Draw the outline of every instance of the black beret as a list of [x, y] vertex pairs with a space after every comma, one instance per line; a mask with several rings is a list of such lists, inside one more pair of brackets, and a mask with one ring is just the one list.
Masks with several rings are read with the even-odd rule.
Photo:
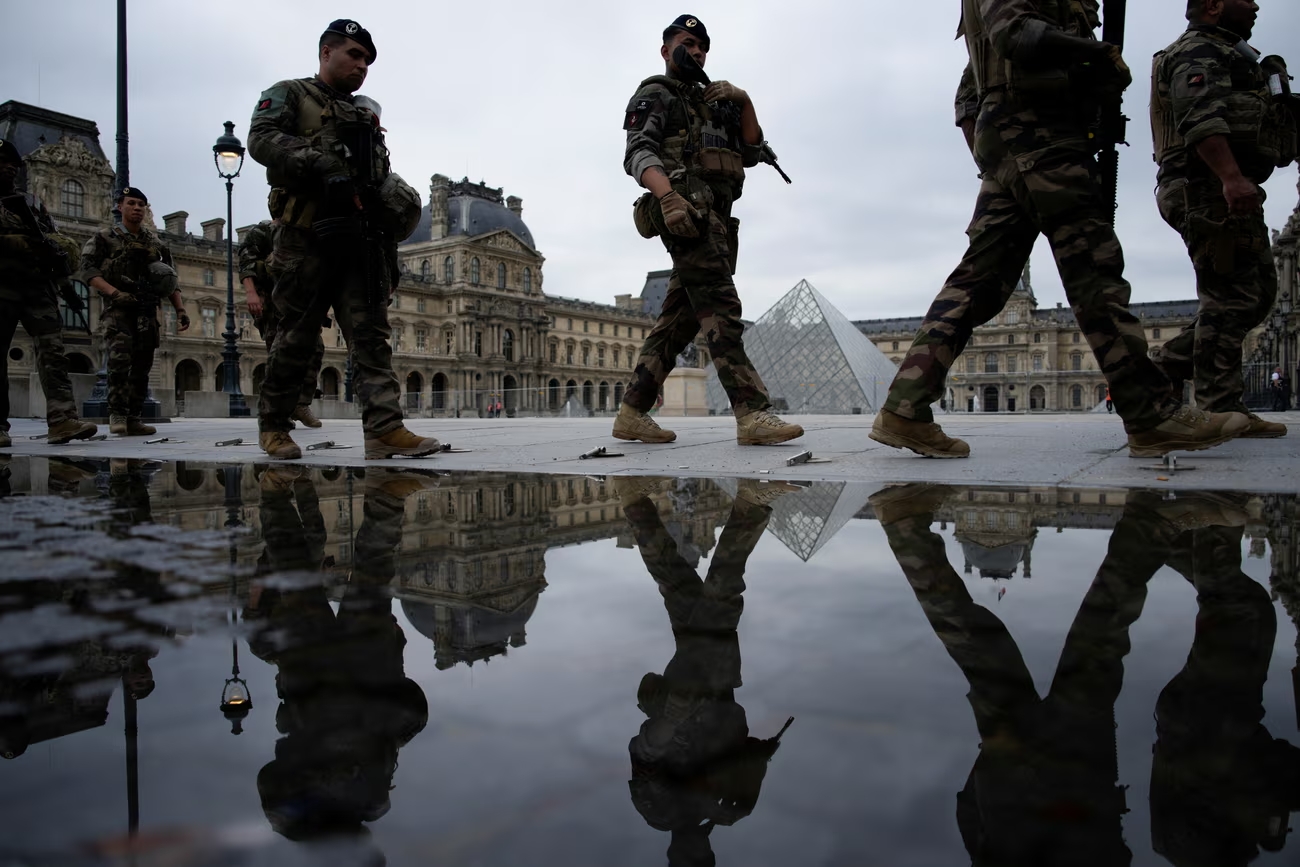
[[673, 31], [678, 30], [695, 35], [699, 40], [705, 52], [710, 51], [710, 40], [705, 26], [697, 17], [687, 14], [682, 14], [664, 30], [663, 37], [665, 41], [669, 39]]
[[21, 166], [23, 161], [20, 153], [12, 141], [0, 139], [0, 160], [13, 163]]
[[326, 34], [334, 33], [354, 40], [364, 47], [370, 54], [369, 62], [374, 63], [377, 58], [377, 51], [370, 33], [354, 20], [348, 19], [339, 19], [332, 22], [322, 34], [322, 41]]
[[148, 199], [142, 191], [134, 187], [126, 187], [118, 191], [114, 201], [119, 202], [129, 197], [141, 200], [144, 204], [148, 205]]

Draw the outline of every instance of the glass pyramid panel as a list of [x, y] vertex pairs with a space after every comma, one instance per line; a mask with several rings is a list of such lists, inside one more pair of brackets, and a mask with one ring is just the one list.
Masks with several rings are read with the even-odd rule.
[[[883, 402], [896, 368], [856, 327], [806, 280], [801, 281], [748, 329], [744, 336], [746, 351], [764, 381], [777, 412], [826, 414], [875, 413]], [[710, 368], [707, 383], [708, 407], [723, 415], [731, 407], [714, 369]]]
[[[872, 486], [864, 483], [844, 482], [814, 482], [802, 490], [778, 497], [771, 502], [772, 513], [767, 530], [803, 561], [808, 561], [852, 519], [864, 508], [872, 491]], [[736, 481], [732, 479], [719, 480], [719, 485], [734, 497], [737, 487]]]

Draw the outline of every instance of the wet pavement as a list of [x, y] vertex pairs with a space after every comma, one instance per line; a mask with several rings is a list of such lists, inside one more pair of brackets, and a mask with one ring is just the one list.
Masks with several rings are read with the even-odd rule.
[[1216, 865], [1300, 863], [1289, 820], [1300, 805], [1296, 624], [1300, 611], [1300, 502], [1291, 494], [1132, 487], [951, 485], [432, 471], [395, 468], [66, 459], [0, 455], [0, 865], [582, 865]]

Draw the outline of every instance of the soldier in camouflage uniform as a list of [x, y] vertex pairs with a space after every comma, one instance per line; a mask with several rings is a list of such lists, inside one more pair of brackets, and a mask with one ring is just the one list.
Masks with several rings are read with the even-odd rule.
[[[1179, 40], [1155, 56], [1151, 86], [1151, 123], [1159, 166], [1157, 200], [1162, 217], [1183, 237], [1196, 272], [1199, 309], [1194, 321], [1160, 350], [1159, 362], [1173, 382], [1194, 381], [1197, 406], [1208, 411], [1248, 413], [1251, 424], [1242, 437], [1281, 437], [1287, 433], [1285, 425], [1265, 421], [1249, 412], [1243, 401], [1242, 345], [1247, 333], [1267, 319], [1277, 295], [1278, 281], [1262, 206], [1265, 196], [1261, 184], [1296, 158], [1296, 119], [1288, 108], [1270, 96], [1267, 73], [1245, 41], [1252, 34], [1258, 7], [1252, 0], [1190, 0], [1187, 14], [1191, 25]], [[1265, 63], [1286, 73], [1280, 58], [1265, 58]]]
[[765, 142], [749, 94], [726, 81], [718, 81], [706, 88], [688, 78], [673, 56], [680, 47], [702, 68], [711, 44], [702, 21], [684, 14], [664, 31], [661, 52], [667, 72], [644, 80], [628, 106], [624, 127], [628, 134], [623, 168], [648, 191], [635, 205], [635, 222], [644, 238], [660, 236], [674, 263], [667, 293], [658, 321], [645, 342], [613, 430], [615, 438], [653, 443], [673, 442], [675, 433], [661, 428], [648, 416], [678, 355], [703, 330], [715, 367], [736, 415], [738, 443], [746, 445], [784, 442], [804, 434], [800, 426], [785, 423], [773, 413], [766, 389], [744, 350], [741, 305], [732, 277], [736, 267], [739, 221], [731, 217], [732, 204], [741, 195], [746, 167], [757, 165]]
[[107, 307], [102, 316], [107, 354], [107, 375], [110, 433], [130, 436], [153, 435], [157, 429], [140, 421], [155, 351], [160, 342], [160, 301], [166, 296], [176, 312], [180, 332], [191, 326], [176, 280], [170, 251], [150, 227], [143, 225], [148, 199], [138, 188], [128, 187], [119, 192], [116, 202], [122, 218], [121, 224], [98, 232], [83, 247], [80, 279], [106, 299]]
[[261, 94], [251, 121], [248, 149], [253, 158], [267, 167], [272, 217], [280, 220], [274, 238], [274, 263], [280, 273], [271, 299], [282, 319], [268, 363], [259, 403], [260, 446], [272, 457], [294, 459], [302, 453], [289, 435], [308, 366], [318, 343], [322, 318], [332, 308], [352, 354], [356, 391], [362, 405], [367, 458], [429, 455], [441, 449], [437, 439], [416, 436], [404, 426], [399, 384], [393, 370], [386, 302], [394, 279], [390, 251], [394, 235], [385, 224], [389, 213], [383, 191], [401, 179], [392, 174], [375, 113], [354, 98], [377, 54], [371, 35], [353, 20], [332, 21], [319, 40], [319, 69], [316, 77], [279, 82]]
[[[246, 303], [256, 325], [266, 344], [268, 359], [281, 324], [281, 317], [274, 304], [270, 303], [276, 275], [272, 269], [270, 261], [273, 250], [274, 221], [266, 220], [250, 228], [241, 239], [238, 250], [241, 281], [246, 293]], [[320, 428], [322, 424], [312, 411], [310, 405], [316, 394], [317, 382], [323, 359], [324, 345], [318, 333], [316, 348], [308, 363], [297, 406], [290, 418], [312, 428]]]
[[63, 444], [71, 440], [88, 438], [96, 433], [96, 425], [80, 420], [75, 405], [62, 338], [62, 321], [54, 291], [53, 275], [43, 261], [51, 255], [40, 237], [19, 213], [35, 218], [38, 229], [67, 252], [75, 252], [75, 245], [58, 233], [42, 203], [34, 196], [17, 192], [15, 186], [22, 159], [16, 147], [9, 141], [0, 140], [0, 447], [9, 447], [8, 355], [16, 327], [20, 322], [34, 341], [36, 356], [36, 366], [47, 403], [48, 443]]
[[1096, 40], [1097, 0], [964, 0], [962, 28], [971, 60], [958, 113], [983, 181], [970, 227], [968, 252], [938, 295], [899, 370], [871, 432], [871, 439], [932, 457], [963, 458], [970, 454], [966, 442], [946, 436], [934, 421], [931, 406], [944, 395], [947, 373], [977, 327], [998, 315], [1012, 293], [1040, 233], [1048, 238], [1073, 312], [1107, 380], [1133, 456], [1158, 456], [1175, 449], [1202, 449], [1225, 442], [1249, 424], [1241, 414], [1207, 414], [1180, 407], [1168, 380], [1149, 358], [1143, 328], [1129, 309], [1130, 285], [1123, 279], [1123, 254], [1108, 217], [1089, 133], [1105, 97], [1115, 98], [1132, 79], [1116, 48]]

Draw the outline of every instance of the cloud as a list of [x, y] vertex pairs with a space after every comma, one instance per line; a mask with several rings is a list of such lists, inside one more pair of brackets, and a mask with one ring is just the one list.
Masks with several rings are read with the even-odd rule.
[[[743, 224], [738, 285], [748, 314], [755, 317], [804, 276], [852, 318], [920, 315], [960, 257], [979, 181], [952, 117], [951, 100], [966, 53], [954, 37], [960, 4], [935, 0], [890, 4], [708, 0], [690, 7], [708, 26], [714, 43], [707, 69], [750, 90], [766, 133], [795, 184], [787, 187], [768, 166], [754, 168], [736, 212]], [[526, 219], [546, 259], [546, 291], [609, 303], [616, 294], [639, 291], [646, 271], [668, 265], [663, 249], [635, 234], [629, 213], [639, 188], [622, 172], [622, 112], [640, 80], [660, 71], [659, 34], [681, 9], [577, 0], [452, 5], [377, 0], [352, 11], [373, 34], [381, 54], [363, 91], [382, 102], [396, 169], [426, 195], [431, 173], [486, 181], [524, 199]], [[299, 0], [228, 0], [220, 5], [129, 0], [132, 182], [148, 192], [158, 214], [184, 209], [197, 221], [225, 214], [224, 189], [213, 166], [210, 146], [230, 119], [243, 139], [258, 94], [277, 80], [314, 73], [316, 37], [331, 18], [351, 11]], [[111, 159], [115, 136], [114, 10], [102, 0], [63, 0], [8, 9], [7, 30], [25, 36], [10, 43], [0, 62], [9, 97], [96, 120]], [[1127, 98], [1132, 146], [1122, 152], [1119, 225], [1137, 301], [1192, 297], [1195, 291], [1182, 243], [1155, 213], [1145, 60], [1183, 30], [1185, 0], [1150, 0], [1130, 7], [1126, 55], [1138, 79]], [[1276, 35], [1300, 32], [1300, 7], [1282, 0], [1264, 0], [1255, 45], [1269, 53], [1283, 49]], [[266, 188], [262, 169], [250, 160], [235, 187], [237, 226], [264, 218]], [[1269, 181], [1268, 222], [1279, 228], [1296, 205], [1294, 166]], [[1036, 292], [1045, 306], [1065, 300], [1046, 244], [1040, 241], [1033, 258]]]

